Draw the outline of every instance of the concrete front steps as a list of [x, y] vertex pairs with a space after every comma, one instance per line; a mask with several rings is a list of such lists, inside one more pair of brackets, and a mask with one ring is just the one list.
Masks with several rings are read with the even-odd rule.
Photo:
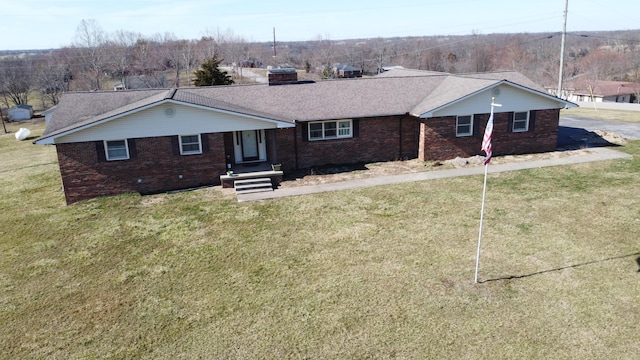
[[246, 194], [260, 192], [273, 191], [273, 186], [271, 178], [253, 178], [249, 179], [240, 179], [234, 181], [234, 186], [236, 194]]

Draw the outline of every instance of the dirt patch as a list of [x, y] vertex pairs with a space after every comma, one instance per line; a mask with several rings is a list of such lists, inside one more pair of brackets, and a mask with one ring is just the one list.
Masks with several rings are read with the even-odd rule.
[[627, 139], [624, 137], [618, 134], [601, 130], [596, 130], [591, 133], [594, 133], [599, 139], [603, 140], [612, 144], [622, 145], [626, 143]]
[[429, 171], [436, 169], [442, 169], [444, 165], [442, 162], [423, 162], [416, 159], [411, 160], [368, 163], [347, 164], [317, 167], [296, 171], [285, 171], [285, 178], [279, 187], [284, 187], [303, 186], [367, 178], [383, 176], [401, 174]]
[[[483, 166], [484, 156], [474, 156], [466, 158], [456, 158], [451, 160], [422, 162], [416, 159], [401, 161], [395, 161], [319, 167], [293, 172], [285, 172], [285, 178], [279, 187], [283, 188], [312, 185], [375, 177], [395, 175], [447, 169]], [[592, 150], [585, 148], [583, 149], [567, 150], [535, 154], [499, 156], [491, 158], [492, 164], [499, 164], [558, 158], [587, 154]], [[608, 136], [613, 140], [613, 136]]]

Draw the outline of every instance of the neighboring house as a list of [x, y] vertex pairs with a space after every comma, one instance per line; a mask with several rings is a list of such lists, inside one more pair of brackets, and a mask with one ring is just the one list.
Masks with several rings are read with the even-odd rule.
[[[377, 70], [381, 73], [388, 71], [402, 69], [406, 69], [402, 66], [383, 66]], [[419, 71], [418, 69], [417, 71]]]
[[139, 89], [147, 89], [162, 88], [166, 88], [167, 84], [166, 78], [164, 75], [160, 76], [154, 76], [138, 75], [136, 76], [127, 76], [124, 80], [124, 84], [121, 82], [114, 84], [114, 91], [132, 90]]
[[574, 104], [547, 94], [543, 89], [515, 71], [461, 75], [427, 73], [423, 76], [403, 76], [403, 70], [393, 70], [379, 77], [343, 81], [297, 82], [285, 77], [285, 84], [224, 86], [108, 92], [65, 93], [44, 133], [35, 144], [55, 144], [67, 203], [98, 196], [128, 192], [153, 193], [218, 184], [228, 168], [260, 168], [261, 164], [280, 164], [283, 171], [335, 164], [386, 161], [405, 159], [436, 160], [479, 155], [483, 134], [489, 115], [492, 98], [502, 106], [494, 116], [493, 155], [547, 152], [556, 150], [559, 110]]
[[362, 77], [362, 73], [361, 69], [345, 64], [335, 63], [337, 64], [333, 64], [333, 70], [337, 77], [340, 78], [351, 78]]
[[28, 120], [33, 117], [33, 109], [31, 105], [20, 104], [13, 107], [8, 110], [8, 115], [9, 121], [13, 121]]
[[[616, 81], [592, 81], [578, 80], [564, 83], [562, 89], [562, 97], [573, 102], [606, 102], [629, 103], [638, 103], [638, 97], [640, 94], [640, 83]], [[550, 94], [557, 94], [557, 88], [547, 87]]]

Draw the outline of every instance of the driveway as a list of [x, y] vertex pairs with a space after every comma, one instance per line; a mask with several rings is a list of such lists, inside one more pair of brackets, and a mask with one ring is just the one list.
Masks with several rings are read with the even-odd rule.
[[559, 121], [558, 142], [558, 147], [578, 146], [583, 145], [588, 134], [593, 131], [598, 130], [619, 135], [630, 140], [635, 140], [640, 139], [640, 124], [636, 123], [631, 123], [597, 120], [577, 117], [561, 116]]

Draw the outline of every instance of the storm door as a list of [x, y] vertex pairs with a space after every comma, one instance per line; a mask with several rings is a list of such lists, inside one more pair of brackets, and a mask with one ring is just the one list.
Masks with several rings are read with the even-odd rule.
[[264, 137], [264, 130], [249, 130], [247, 131], [238, 131], [234, 132], [234, 149], [236, 162], [241, 163], [264, 161], [266, 160], [266, 145]]
[[243, 161], [254, 161], [259, 159], [258, 144], [258, 135], [256, 130], [249, 131], [241, 131], [241, 137], [242, 155]]

